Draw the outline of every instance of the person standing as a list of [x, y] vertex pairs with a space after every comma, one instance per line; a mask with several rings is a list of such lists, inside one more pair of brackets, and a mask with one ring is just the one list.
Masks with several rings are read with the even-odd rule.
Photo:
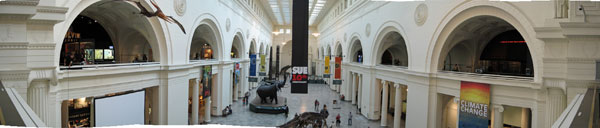
[[338, 113], [336, 117], [336, 122], [335, 122], [337, 127], [339, 127], [341, 122], [341, 117], [339, 113]]
[[349, 115], [348, 121], [348, 125], [351, 126], [352, 124], [352, 112], [350, 112]]
[[319, 103], [317, 99], [316, 99], [314, 104], [315, 106], [315, 111], [319, 111], [319, 108], [318, 110], [319, 106]]

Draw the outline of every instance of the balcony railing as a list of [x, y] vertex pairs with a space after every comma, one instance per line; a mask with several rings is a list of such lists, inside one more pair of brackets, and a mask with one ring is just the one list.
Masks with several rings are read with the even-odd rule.
[[89, 65], [85, 65], [67, 66], [59, 66], [60, 70], [77, 70], [94, 69], [98, 69], [112, 67], [121, 67], [138, 66], [154, 65], [158, 65], [161, 63], [159, 62], [138, 62], [136, 63], [128, 63], [110, 64], [103, 64]]
[[500, 79], [513, 80], [532, 81], [533, 79], [533, 77], [516, 76], [506, 75], [489, 74], [477, 73], [463, 72], [449, 71], [443, 70], [439, 70], [438, 73], [445, 74], [450, 74], [456, 76], [460, 76], [476, 78], [485, 78]]

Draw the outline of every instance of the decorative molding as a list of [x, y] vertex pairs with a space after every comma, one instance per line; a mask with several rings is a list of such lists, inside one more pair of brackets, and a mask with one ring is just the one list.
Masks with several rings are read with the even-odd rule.
[[38, 0], [34, 0], [20, 1], [14, 1], [10, 0], [12, 1], [0, 1], [0, 5], [5, 6], [7, 5], [12, 6], [10, 5], [15, 6], [34, 6], [38, 5], [39, 1]]
[[45, 49], [52, 50], [55, 48], [55, 44], [48, 43], [40, 44], [32, 44], [25, 42], [13, 42], [9, 43], [0, 43], [0, 49], [10, 49], [14, 50], [19, 49], [25, 50], [26, 49]]
[[186, 0], [173, 0], [174, 4], [173, 2], [174, 6], [174, 9], [177, 14], [177, 15], [182, 16], [185, 14], [187, 8], [187, 4]]
[[27, 80], [29, 75], [29, 71], [1, 71], [0, 74], [0, 80], [6, 81], [9, 80]]
[[418, 5], [415, 11], [414, 16], [414, 20], [417, 25], [417, 26], [421, 26], [426, 22], [428, 15], [428, 8], [426, 4], [422, 3]]
[[28, 45], [28, 49], [45, 50], [43, 49], [48, 50], [54, 50], [56, 45], [57, 44], [48, 43], [40, 44], [34, 43], [36, 44], [30, 44]]
[[39, 6], [38, 5], [37, 12], [48, 13], [58, 13], [63, 14], [68, 12], [68, 8], [63, 7], [59, 7], [45, 6]]
[[[12, 50], [21, 49], [27, 49], [28, 47], [28, 43], [26, 42], [10, 42], [6, 43], [0, 43], [0, 49], [14, 49]], [[2, 38], [0, 35], [0, 42]], [[0, 27], [2, 27], [1, 25]]]

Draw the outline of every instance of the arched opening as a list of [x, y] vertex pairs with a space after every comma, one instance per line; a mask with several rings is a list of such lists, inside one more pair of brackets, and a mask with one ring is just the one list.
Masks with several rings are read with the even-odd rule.
[[264, 44], [262, 43], [261, 42], [260, 47], [259, 54], [264, 54]]
[[[291, 41], [287, 41], [281, 48], [280, 55], [280, 59], [279, 68], [281, 68], [288, 65], [291, 65], [292, 57], [292, 43], [294, 43], [290, 40]], [[275, 61], [276, 59], [274, 58], [273, 60]], [[276, 48], [273, 49], [276, 50]], [[276, 55], [272, 56], [275, 57], [275, 56]]]
[[376, 53], [380, 56], [378, 60], [378, 63], [383, 65], [387, 65], [402, 66], [407, 67], [408, 65], [408, 54], [404, 38], [398, 33], [396, 32], [390, 32], [386, 34], [385, 34], [383, 38], [381, 40], [380, 45], [378, 48], [378, 53]]
[[328, 44], [327, 49], [327, 51], [325, 56], [330, 56], [331, 57], [332, 56], [331, 52], [332, 54], [331, 49], [331, 48]]
[[469, 72], [490, 74], [533, 77], [533, 63], [527, 43], [518, 31], [509, 23], [499, 18], [491, 16], [478, 16], [467, 20], [460, 24], [450, 35], [442, 51], [443, 59], [443, 65], [439, 65], [439, 68], [446, 71]]
[[249, 51], [248, 49], [249, 53], [250, 54], [256, 54], [256, 51], [255, 42], [253, 39], [250, 44]]
[[231, 52], [230, 51], [231, 58], [240, 58], [242, 54], [243, 56], [243, 51], [240, 49], [243, 48], [242, 44], [243, 42], [241, 38], [241, 36], [239, 36], [239, 34], [234, 37], [232, 45]]
[[218, 44], [215, 34], [216, 34], [212, 28], [208, 25], [207, 24], [203, 24], [201, 25], [200, 25], [195, 29], [190, 48], [190, 60], [196, 60], [215, 59], [219, 59], [213, 54], [215, 53], [219, 53], [218, 48], [216, 47]]
[[335, 56], [338, 57], [343, 57], [343, 50], [341, 44], [339, 44], [339, 41], [336, 47], [336, 49]]
[[131, 4], [124, 2], [98, 2], [89, 6], [79, 13], [71, 23], [64, 37], [60, 52], [59, 63], [62, 66], [88, 65], [95, 64], [111, 64], [120, 63], [143, 62], [150, 62], [159, 61], [160, 57], [158, 51], [158, 44], [154, 35], [154, 31], [148, 19], [144, 16], [137, 14], [139, 10]]
[[351, 55], [352, 59], [352, 62], [362, 63], [363, 61], [363, 52], [361, 42], [360, 40], [356, 40], [352, 43], [351, 47], [352, 45], [350, 52], [352, 56]]

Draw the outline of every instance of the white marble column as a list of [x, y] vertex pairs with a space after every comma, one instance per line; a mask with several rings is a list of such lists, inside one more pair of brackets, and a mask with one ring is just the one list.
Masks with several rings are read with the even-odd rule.
[[40, 117], [43, 122], [48, 122], [50, 121], [49, 117], [48, 102], [47, 98], [48, 96], [48, 91], [49, 81], [47, 80], [33, 80], [30, 84], [28, 91], [27, 101], [32, 110]]
[[562, 113], [566, 106], [566, 97], [562, 89], [558, 88], [548, 88], [548, 95], [546, 105], [546, 122], [554, 122]]
[[[358, 93], [357, 104], [359, 109], [362, 108], [362, 75], [361, 74], [357, 74], [357, 79]], [[362, 114], [362, 109], [361, 110], [360, 114], [361, 112]]]
[[[236, 102], [238, 98], [238, 92], [240, 89], [240, 87], [241, 83], [240, 85], [238, 80], [238, 83], [232, 82], [233, 93], [232, 98], [232, 104], [235, 100]], [[235, 75], [235, 74], [236, 73], [232, 74]]]
[[503, 106], [498, 104], [494, 104], [494, 113], [493, 117], [494, 115], [493, 124], [493, 128], [503, 128], [503, 114], [504, 108]]
[[396, 90], [395, 97], [395, 103], [394, 120], [394, 128], [400, 128], [401, 119], [402, 113], [402, 86], [400, 84], [396, 83], [394, 85]]
[[382, 83], [382, 96], [381, 113], [381, 126], [387, 126], [387, 122], [388, 104], [388, 90], [387, 81], [383, 80], [382, 80], [381, 85]]
[[205, 111], [204, 115], [205, 113], [204, 118], [205, 122], [210, 122], [211, 120], [211, 98], [206, 98], [205, 101]]
[[351, 86], [352, 90], [352, 93], [351, 91], [352, 97], [351, 97], [352, 99], [352, 104], [356, 104], [357, 99], [356, 98], [357, 94], [356, 93], [356, 85], [357, 87], [356, 83], [357, 75], [354, 73], [352, 73], [352, 80], [351, 78], [352, 82], [352, 88]]
[[198, 85], [199, 81], [197, 80], [196, 79], [195, 83], [191, 83], [193, 84], [192, 91], [192, 121], [192, 125], [198, 124], [198, 119], [199, 97], [199, 87]]

